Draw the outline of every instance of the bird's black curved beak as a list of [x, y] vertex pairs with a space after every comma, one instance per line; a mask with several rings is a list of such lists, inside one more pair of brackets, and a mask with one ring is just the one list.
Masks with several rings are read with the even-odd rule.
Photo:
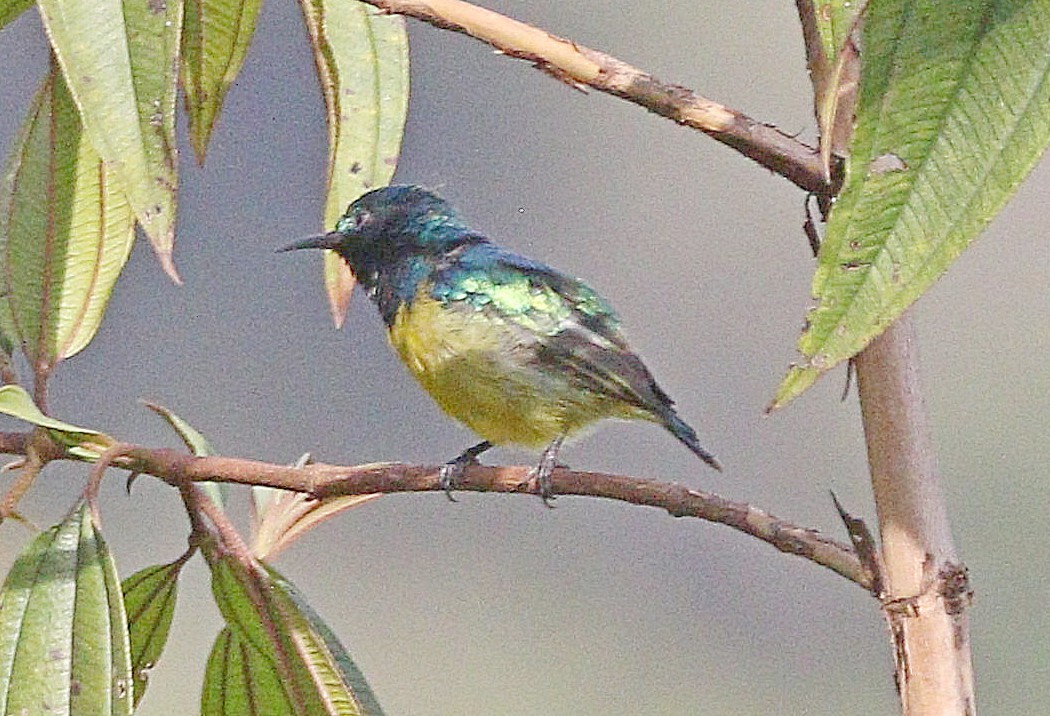
[[336, 249], [345, 238], [343, 234], [333, 231], [323, 235], [319, 235], [306, 238], [284, 247], [277, 249], [277, 252], [284, 252], [302, 249]]

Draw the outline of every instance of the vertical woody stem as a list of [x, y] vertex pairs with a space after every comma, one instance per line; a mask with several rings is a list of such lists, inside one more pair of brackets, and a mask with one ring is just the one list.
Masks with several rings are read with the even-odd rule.
[[946, 507], [939, 481], [928, 416], [921, 391], [915, 333], [908, 311], [855, 359], [869, 462], [881, 536], [884, 579], [887, 591], [884, 607], [894, 646], [896, 678], [904, 716], [969, 716], [975, 713], [967, 611], [970, 595], [965, 568], [959, 562], [952, 539]]

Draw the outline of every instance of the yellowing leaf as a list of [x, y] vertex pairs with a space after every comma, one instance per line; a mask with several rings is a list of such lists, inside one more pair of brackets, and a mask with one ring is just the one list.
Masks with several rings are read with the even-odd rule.
[[42, 0], [38, 3], [53, 48], [82, 117], [85, 133], [126, 195], [134, 216], [143, 228], [165, 270], [177, 281], [178, 277], [172, 261], [176, 199], [176, 151], [174, 137], [174, 113], [182, 1], [147, 2], [138, 0]]
[[[330, 230], [351, 201], [370, 189], [389, 183], [396, 167], [406, 117], [409, 87], [407, 38], [402, 17], [381, 14], [371, 6], [352, 0], [300, 0], [309, 30], [325, 104], [329, 136], [328, 189], [323, 222]], [[331, 312], [336, 325], [341, 325], [354, 283], [346, 265], [332, 254], [325, 257], [325, 280]]]
[[16, 148], [0, 197], [0, 259], [4, 269], [0, 277], [6, 291], [8, 307], [0, 313], [6, 332], [19, 342], [31, 364], [47, 373], [57, 362], [80, 351], [96, 333], [115, 282], [127, 259], [134, 236], [132, 213], [117, 182], [83, 134], [77, 112], [60, 73], [54, 67], [36, 97]]
[[72, 454], [85, 460], [92, 461], [97, 459], [101, 451], [113, 444], [113, 439], [109, 436], [94, 430], [79, 427], [62, 422], [42, 413], [25, 390], [20, 385], [10, 384], [0, 387], [0, 412], [48, 429], [54, 439], [67, 447]]

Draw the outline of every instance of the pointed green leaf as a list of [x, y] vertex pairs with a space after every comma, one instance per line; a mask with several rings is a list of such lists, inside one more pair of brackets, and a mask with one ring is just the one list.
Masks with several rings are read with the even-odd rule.
[[308, 603], [296, 586], [267, 564], [269, 574], [279, 588], [279, 594], [281, 598], [287, 597], [286, 612], [292, 615], [300, 614], [305, 621], [299, 626], [305, 629], [311, 640], [315, 640], [314, 647], [314, 660], [320, 664], [328, 664], [327, 659], [334, 661], [338, 672], [330, 674], [331, 683], [338, 688], [341, 683], [348, 689], [352, 698], [347, 700], [348, 707], [352, 710], [338, 712], [366, 716], [382, 716], [383, 712], [374, 693], [361, 672], [332, 631]]
[[134, 678], [134, 700], [136, 707], [146, 690], [150, 670], [155, 666], [167, 641], [176, 601], [178, 578], [190, 552], [171, 564], [157, 565], [144, 569], [127, 578], [122, 585], [129, 632], [131, 661]]
[[15, 562], [0, 593], [0, 712], [7, 714], [41, 714], [45, 713], [126, 715], [132, 712], [132, 685], [127, 628], [119, 581], [110, 554], [83, 504], [62, 523], [36, 537]]
[[[205, 546], [203, 550], [211, 568], [213, 594], [230, 630], [249, 652], [256, 652], [263, 657], [254, 659], [253, 684], [276, 683], [282, 686], [289, 709], [283, 713], [309, 715], [381, 716], [381, 711], [363, 677], [330, 631], [309, 608], [287, 580], [258, 561], [246, 566], [229, 553]], [[273, 678], [260, 679], [259, 671], [265, 663], [273, 673]]]
[[937, 279], [1000, 210], [1047, 147], [1050, 132], [1050, 0], [987, 0], [965, 3], [945, 3], [934, 0], [886, 0], [869, 4], [864, 24], [862, 69], [856, 131], [843, 190], [832, 211], [812, 288], [819, 305], [808, 314], [808, 327], [798, 343], [806, 362], [791, 369], [780, 388], [773, 406], [784, 404], [812, 384], [821, 373], [861, 351]]
[[236, 635], [229, 627], [225, 627], [218, 636], [207, 661], [201, 700], [201, 716], [267, 716], [271, 714], [294, 714], [292, 705], [288, 702], [278, 677], [269, 658]]
[[285, 699], [292, 706], [286, 713], [304, 716], [329, 713], [323, 701], [324, 696], [314, 685], [292, 642], [293, 636], [275, 612], [269, 581], [259, 564], [247, 569], [230, 555], [215, 556], [205, 549], [211, 569], [213, 594], [227, 624], [239, 640], [264, 657], [275, 677], [265, 681], [280, 684]]
[[174, 131], [174, 113], [182, 7], [181, 0], [154, 2], [131, 0], [40, 0], [39, 4], [46, 29], [70, 89], [79, 108], [87, 136], [118, 181], [165, 270], [178, 281], [172, 260], [176, 198], [176, 155]]
[[42, 413], [25, 390], [20, 385], [11, 384], [0, 387], [0, 412], [36, 425], [57, 431], [71, 433], [79, 435], [102, 435], [97, 431], [83, 428], [59, 421]]
[[43, 414], [23, 388], [15, 383], [0, 387], [0, 412], [48, 429], [53, 439], [65, 446], [70, 454], [86, 461], [95, 461], [103, 451], [115, 442], [111, 437], [100, 432], [71, 425], [52, 418]]
[[43, 414], [23, 388], [13, 383], [0, 387], [0, 412], [50, 430], [53, 438], [68, 448], [73, 455], [89, 461], [97, 460], [99, 453], [114, 443], [112, 438], [98, 431], [82, 428], [62, 422]]
[[19, 17], [34, 4], [33, 0], [0, 0], [0, 29]]
[[829, 62], [833, 62], [851, 33], [856, 16], [866, 4], [865, 0], [810, 0], [812, 6], [817, 29], [820, 37], [822, 53]]
[[820, 131], [820, 147], [825, 176], [831, 177], [831, 158], [834, 153], [842, 157], [848, 153], [848, 144], [851, 139], [857, 98], [860, 63], [858, 45], [859, 27], [858, 18], [866, 3], [861, 0], [817, 0], [817, 26], [821, 36], [824, 53], [823, 60], [813, 71], [816, 113]]
[[[326, 107], [329, 136], [328, 186], [323, 223], [326, 228], [332, 227], [350, 202], [368, 190], [389, 183], [396, 167], [406, 118], [409, 88], [407, 38], [402, 17], [381, 14], [371, 6], [351, 0], [300, 0], [307, 23]], [[331, 254], [325, 258], [325, 279], [332, 315], [336, 325], [341, 325], [354, 282], [344, 263]]]
[[0, 195], [0, 261], [4, 269], [0, 279], [6, 290], [8, 304], [0, 314], [5, 330], [18, 340], [30, 362], [44, 372], [86, 346], [98, 329], [113, 286], [128, 257], [133, 239], [132, 214], [114, 179], [82, 132], [77, 112], [60, 73], [54, 67], [36, 97], [18, 143]]
[[261, 0], [186, 0], [182, 52], [182, 79], [186, 106], [189, 117], [189, 133], [199, 163], [203, 164], [214, 125], [218, 118], [226, 93], [239, 73], [254, 31]]
[[164, 418], [175, 431], [194, 455], [200, 457], [216, 455], [214, 450], [203, 435], [187, 422], [168, 408], [146, 401], [145, 405], [151, 410]]
[[[203, 457], [217, 454], [203, 435], [171, 410], [157, 404], [145, 401], [147, 407], [165, 419], [195, 456]], [[208, 496], [217, 505], [222, 508], [226, 502], [227, 492], [227, 485], [213, 482], [201, 482], [197, 484]]]

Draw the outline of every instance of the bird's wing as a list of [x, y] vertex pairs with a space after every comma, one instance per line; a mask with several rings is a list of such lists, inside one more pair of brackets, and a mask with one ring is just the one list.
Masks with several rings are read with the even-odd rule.
[[673, 402], [659, 386], [638, 356], [632, 352], [619, 329], [619, 318], [609, 304], [586, 284], [545, 265], [489, 245], [471, 250], [440, 271], [435, 287], [435, 297], [485, 312], [489, 318], [497, 318], [516, 332], [515, 340], [527, 348], [536, 366], [565, 376], [583, 389], [614, 398], [663, 418], [670, 412]]

